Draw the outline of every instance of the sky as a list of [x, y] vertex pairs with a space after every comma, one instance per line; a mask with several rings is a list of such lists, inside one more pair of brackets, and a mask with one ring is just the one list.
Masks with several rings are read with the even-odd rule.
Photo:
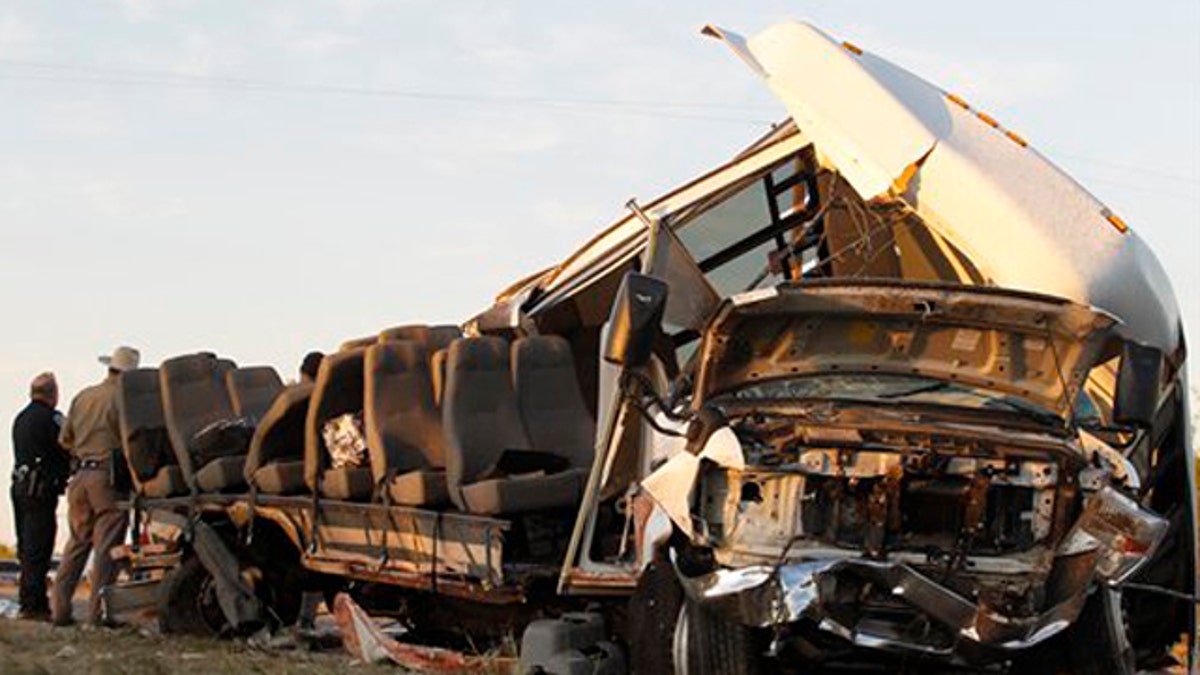
[[[1200, 328], [1200, 2], [1161, 0], [1148, 12], [1114, 1], [908, 2], [563, 2], [476, 0], [268, 0], [260, 2], [0, 0], [0, 400], [0, 418], [10, 420], [26, 402], [29, 379], [42, 370], [56, 371], [65, 400], [104, 374], [95, 357], [120, 343], [137, 346], [148, 365], [180, 353], [209, 349], [247, 364], [270, 364], [290, 378], [304, 352], [406, 322], [459, 322], [482, 310], [508, 283], [562, 258], [622, 213], [630, 196], [645, 201], [729, 158], [786, 112], [727, 48], [698, 34], [707, 22], [750, 35], [778, 21], [804, 20], [906, 67], [990, 113], [1076, 177], [1145, 238], [1171, 275], [1192, 337]], [[6, 494], [12, 453], [9, 434], [0, 435], [0, 486]], [[12, 541], [11, 508], [0, 500], [0, 542]]]

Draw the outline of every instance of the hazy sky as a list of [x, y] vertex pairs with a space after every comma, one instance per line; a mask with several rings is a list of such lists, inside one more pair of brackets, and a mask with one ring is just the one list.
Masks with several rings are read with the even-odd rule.
[[[721, 45], [697, 34], [706, 22], [750, 34], [780, 20], [805, 19], [913, 70], [992, 114], [1078, 178], [1150, 242], [1172, 276], [1195, 345], [1200, 316], [1200, 2], [1160, 0], [1150, 10], [1123, 2], [782, 2], [594, 3], [466, 1], [195, 2], [190, 0], [0, 1], [0, 354], [0, 417], [7, 423], [24, 403], [29, 379], [40, 370], [56, 370], [66, 398], [103, 374], [94, 357], [120, 342], [138, 346], [149, 364], [179, 353], [209, 348], [248, 364], [269, 363], [290, 377], [303, 352], [407, 321], [459, 321], [488, 306], [492, 295], [520, 276], [558, 260], [618, 215], [631, 195], [646, 200], [728, 158], [785, 113], [754, 76]], [[12, 539], [7, 484], [12, 454], [7, 429], [0, 444], [0, 541]]]

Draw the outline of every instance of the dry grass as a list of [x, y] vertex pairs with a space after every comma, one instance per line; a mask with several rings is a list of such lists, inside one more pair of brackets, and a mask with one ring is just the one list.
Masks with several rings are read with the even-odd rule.
[[356, 663], [342, 651], [311, 652], [300, 649], [281, 651], [265, 651], [250, 647], [243, 641], [221, 641], [175, 636], [167, 637], [134, 628], [110, 629], [54, 628], [44, 623], [0, 619], [0, 673], [10, 674], [123, 675], [165, 675], [177, 673], [254, 673], [273, 674], [294, 673], [318, 675], [346, 672], [395, 675], [401, 671], [394, 667]]

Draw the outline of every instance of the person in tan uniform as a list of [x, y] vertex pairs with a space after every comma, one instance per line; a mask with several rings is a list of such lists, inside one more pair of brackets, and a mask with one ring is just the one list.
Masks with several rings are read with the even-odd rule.
[[72, 599], [90, 553], [95, 552], [91, 577], [91, 594], [87, 622], [94, 624], [101, 623], [100, 589], [114, 581], [118, 570], [109, 553], [124, 542], [128, 524], [128, 513], [117, 508], [116, 502], [121, 498], [111, 483], [111, 463], [113, 450], [121, 446], [117, 405], [117, 379], [122, 372], [137, 368], [140, 358], [139, 351], [122, 345], [110, 355], [99, 358], [109, 369], [103, 381], [80, 392], [72, 401], [59, 440], [60, 444], [77, 461], [77, 469], [68, 486], [67, 493], [70, 539], [63, 553], [53, 587], [53, 621], [58, 627], [73, 624]]

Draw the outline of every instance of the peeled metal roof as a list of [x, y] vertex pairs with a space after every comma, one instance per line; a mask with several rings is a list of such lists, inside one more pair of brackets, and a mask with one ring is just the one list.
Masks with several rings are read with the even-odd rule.
[[813, 142], [824, 164], [840, 172], [864, 199], [902, 199], [931, 227], [965, 253], [992, 285], [1050, 294], [1102, 308], [1122, 319], [1121, 336], [1174, 352], [1181, 342], [1179, 309], [1169, 281], [1156, 257], [1141, 238], [1079, 184], [994, 119], [913, 74], [853, 45], [838, 42], [808, 23], [787, 23], [773, 26], [749, 39], [719, 28], [707, 27], [704, 32], [723, 41], [762, 78], [787, 108], [800, 131]]

